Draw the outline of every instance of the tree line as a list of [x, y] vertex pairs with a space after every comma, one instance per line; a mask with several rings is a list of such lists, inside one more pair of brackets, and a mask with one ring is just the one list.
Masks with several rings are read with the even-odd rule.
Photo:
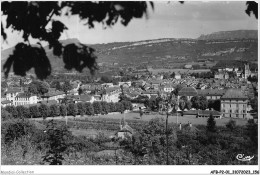
[[113, 112], [117, 112], [124, 113], [124, 111], [133, 109], [132, 104], [131, 102], [127, 101], [115, 102], [117, 103], [110, 102], [110, 103], [103, 101], [99, 102], [99, 101], [92, 102], [94, 103], [86, 102], [73, 103], [65, 104], [55, 104], [49, 105], [45, 104], [41, 104], [38, 106], [36, 105], [27, 107], [23, 106], [7, 106], [4, 108], [2, 108], [2, 117], [4, 120], [12, 117], [13, 118], [38, 118], [43, 117], [41, 118], [46, 119], [48, 117], [55, 117], [62, 116], [64, 117], [70, 115], [75, 117], [78, 115], [82, 116], [86, 115], [91, 116], [100, 114], [104, 115]]
[[[190, 99], [192, 100], [187, 100], [189, 99], [185, 96], [181, 96], [179, 100], [179, 109], [183, 111], [186, 109], [189, 110], [192, 108], [203, 110], [205, 110], [208, 108], [213, 109], [217, 111], [220, 111], [220, 99], [214, 99], [216, 100], [210, 99], [209, 100], [204, 96], [195, 96]], [[145, 107], [153, 111], [159, 110], [160, 106], [160, 103], [164, 100], [160, 97], [152, 98], [149, 99], [147, 96], [140, 96], [132, 100], [128, 99], [132, 102], [135, 103], [142, 103], [146, 106]], [[126, 97], [121, 97], [126, 100], [128, 98]]]

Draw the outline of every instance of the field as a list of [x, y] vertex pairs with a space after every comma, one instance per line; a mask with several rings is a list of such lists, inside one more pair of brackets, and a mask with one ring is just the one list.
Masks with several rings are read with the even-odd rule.
[[170, 73], [174, 72], [177, 73], [177, 72], [182, 74], [185, 73], [193, 73], [206, 72], [210, 72], [210, 69], [200, 69], [196, 70], [186, 69], [151, 69], [153, 70], [149, 70], [154, 74], [158, 74], [160, 72], [172, 72]]
[[[151, 115], [143, 115], [142, 119], [139, 118], [139, 113], [128, 113], [124, 114], [113, 114], [94, 116], [82, 116], [84, 117], [79, 116], [75, 117], [78, 119], [83, 119], [81, 120], [88, 119], [104, 119], [102, 120], [111, 119], [118, 119], [118, 123], [119, 125], [120, 119], [123, 119], [125, 115], [125, 120], [127, 123], [127, 120], [141, 121], [148, 121], [154, 118], [159, 117], [166, 118], [166, 115], [155, 114]], [[207, 123], [207, 118], [197, 118], [194, 116], [189, 115], [187, 116], [180, 116], [179, 114], [178, 119], [178, 123], [186, 124], [189, 122], [190, 122], [194, 125], [206, 125]], [[225, 126], [226, 124], [230, 119], [228, 118], [224, 118], [220, 119], [215, 119], [217, 127], [218, 126]], [[235, 120], [237, 125], [246, 125], [247, 121], [246, 119], [232, 119]], [[177, 121], [177, 116], [169, 116], [169, 123], [176, 123]], [[54, 118], [46, 118], [49, 119], [64, 119], [61, 117], [56, 117]], [[68, 116], [69, 120], [70, 119], [74, 118], [72, 116]], [[35, 120], [41, 120], [43, 119], [39, 118]]]

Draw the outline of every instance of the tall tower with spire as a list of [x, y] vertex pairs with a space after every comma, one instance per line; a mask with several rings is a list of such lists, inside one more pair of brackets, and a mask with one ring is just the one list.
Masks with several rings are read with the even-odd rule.
[[250, 71], [249, 65], [247, 62], [245, 65], [244, 72], [244, 76], [245, 74], [244, 78], [246, 79], [250, 76], [251, 72]]

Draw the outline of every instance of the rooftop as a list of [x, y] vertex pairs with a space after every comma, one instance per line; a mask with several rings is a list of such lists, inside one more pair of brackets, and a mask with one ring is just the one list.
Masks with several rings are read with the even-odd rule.
[[28, 98], [33, 96], [37, 96], [29, 93], [20, 93], [15, 97], [22, 98]]
[[5, 100], [0, 103], [5, 104], [13, 103], [9, 100]]
[[76, 95], [73, 97], [77, 100], [82, 101], [90, 101], [92, 97], [93, 96], [87, 95]]
[[241, 89], [230, 89], [228, 90], [227, 90], [225, 94], [220, 98], [223, 99], [247, 99], [247, 96], [246, 98], [245, 94], [242, 93]]
[[211, 96], [223, 96], [225, 94], [226, 90], [224, 89], [204, 89], [202, 90], [197, 90], [198, 94], [198, 95]]
[[193, 87], [185, 87], [180, 90], [178, 95], [181, 96], [194, 96], [198, 95], [198, 94], [197, 90]]

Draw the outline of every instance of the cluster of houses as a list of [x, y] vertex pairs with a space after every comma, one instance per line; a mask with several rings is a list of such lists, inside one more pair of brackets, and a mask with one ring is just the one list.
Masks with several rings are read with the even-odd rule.
[[250, 64], [245, 64], [243, 70], [238, 70], [240, 69], [236, 67], [232, 67], [222, 68], [218, 69], [218, 71], [214, 76], [215, 79], [227, 79], [231, 78], [229, 76], [229, 72], [231, 72], [235, 73], [237, 77], [239, 77], [243, 79], [247, 79], [250, 76], [257, 76], [257, 70], [253, 71], [250, 70], [249, 65]]
[[[36, 95], [28, 93], [26, 89], [20, 88], [8, 88], [5, 92], [1, 94], [1, 103], [2, 107], [10, 105], [16, 106], [23, 105], [32, 105], [42, 103], [50, 104], [55, 103], [60, 103], [67, 95], [74, 103], [83, 102], [88, 102], [92, 103], [95, 101], [118, 102], [121, 93], [123, 92], [128, 98], [133, 99], [137, 98], [139, 96], [146, 96], [149, 98], [155, 98], [161, 94], [170, 94], [179, 84], [185, 85], [179, 92], [179, 97], [186, 96], [189, 100], [194, 96], [205, 96], [209, 101], [209, 99], [213, 100], [220, 99], [221, 103], [221, 115], [224, 117], [249, 118], [248, 112], [250, 108], [248, 99], [254, 97], [254, 89], [252, 84], [245, 84], [227, 89], [228, 88], [221, 88], [221, 84], [215, 86], [219, 88], [215, 88], [211, 87], [217, 80], [206, 79], [202, 81], [193, 77], [188, 76], [183, 79], [175, 78], [177, 79], [162, 79], [162, 77], [152, 78], [145, 80], [122, 82], [115, 86], [113, 83], [93, 84], [82, 84], [78, 81], [74, 81], [73, 89], [66, 94], [64, 92], [56, 90], [55, 88], [50, 88], [48, 93], [41, 95]], [[80, 87], [83, 92], [79, 96], [78, 91]]]

